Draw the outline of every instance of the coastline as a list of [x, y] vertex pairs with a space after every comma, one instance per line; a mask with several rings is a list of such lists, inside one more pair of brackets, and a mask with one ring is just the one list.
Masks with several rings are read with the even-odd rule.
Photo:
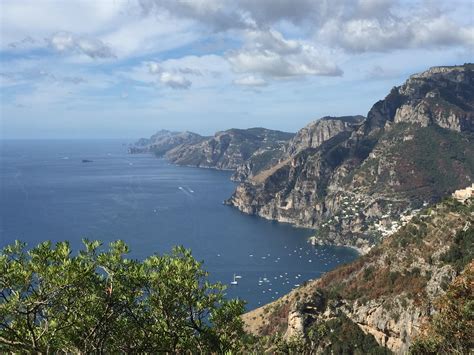
[[[318, 241], [314, 244], [310, 241], [314, 236], [308, 238], [307, 242], [316, 245], [338, 246], [343, 247], [349, 248], [357, 252], [357, 258], [366, 254], [372, 249], [373, 245], [365, 245], [360, 247], [352, 244], [348, 244], [332, 241], [316, 240]], [[207, 169], [221, 171], [234, 172], [235, 169], [224, 168], [192, 165], [188, 164], [184, 165], [175, 163], [166, 158], [165, 156], [161, 157], [154, 156], [158, 159], [161, 159], [165, 161], [174, 166], [181, 167], [185, 167], [203, 169]], [[258, 214], [253, 214], [254, 216], [279, 223], [291, 225], [294, 228], [301, 228], [316, 231], [317, 229], [312, 228], [305, 226], [289, 221], [283, 221], [276, 219], [269, 218]], [[244, 212], [228, 203], [227, 202], [228, 199], [223, 201], [223, 204], [229, 205], [244, 214], [250, 215]], [[153, 156], [153, 153], [149, 152], [132, 153], [128, 153], [133, 155], [138, 154], [148, 154]]]

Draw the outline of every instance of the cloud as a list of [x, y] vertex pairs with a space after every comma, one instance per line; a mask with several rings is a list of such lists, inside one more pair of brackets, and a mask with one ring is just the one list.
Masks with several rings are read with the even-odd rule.
[[33, 70], [29, 69], [29, 70], [6, 72], [0, 73], [1, 83], [2, 81], [2, 86], [12, 86], [31, 83], [34, 82], [38, 83], [43, 82], [41, 83], [66, 84], [71, 84], [76, 85], [88, 82], [84, 77], [80, 76], [65, 75], [57, 74], [52, 73], [46, 70]]
[[253, 75], [248, 75], [234, 80], [234, 83], [238, 85], [244, 86], [255, 87], [260, 87], [265, 86], [268, 84], [267, 83], [264, 79], [256, 77]]
[[164, 11], [174, 17], [190, 19], [206, 25], [217, 31], [223, 31], [238, 28], [248, 28], [251, 24], [237, 6], [230, 1], [212, 0], [185, 1], [167, 0], [138, 0], [144, 14], [160, 14]]
[[267, 78], [283, 78], [300, 77], [308, 75], [318, 75], [337, 76], [342, 74], [342, 70], [317, 48], [301, 41], [291, 40], [287, 40], [279, 33], [273, 30], [267, 31], [251, 31], [247, 33], [247, 41], [245, 45], [242, 49], [228, 52], [227, 58], [235, 71], [241, 73], [248, 73], [257, 74]]
[[372, 18], [360, 18], [343, 21], [335, 19], [327, 22], [318, 34], [318, 38], [327, 43], [336, 44], [347, 51], [359, 53], [364, 52], [386, 52], [398, 49], [421, 48], [434, 48], [456, 46], [472, 46], [474, 42], [474, 27], [461, 28], [445, 16], [434, 18], [413, 17], [409, 19], [392, 16], [384, 19]]
[[58, 32], [48, 39], [52, 47], [59, 52], [70, 52], [82, 54], [94, 59], [101, 58], [110, 58], [115, 56], [110, 48], [100, 40], [95, 38], [75, 35], [69, 32]]
[[19, 49], [30, 48], [34, 46], [37, 42], [34, 38], [29, 35], [18, 41], [10, 42], [8, 45], [8, 47], [15, 49]]
[[189, 89], [192, 83], [187, 79], [183, 76], [181, 75], [168, 72], [164, 72], [160, 74], [160, 79], [159, 77], [160, 82], [171, 88], [176, 89]]
[[[401, 0], [289, 0], [267, 1], [243, 0], [210, 0], [188, 1], [160, 0], [138, 0], [145, 14], [166, 12], [173, 17], [191, 20], [215, 31], [226, 31], [233, 30], [263, 32], [290, 22], [304, 34], [311, 34], [316, 44], [324, 44], [331, 48], [340, 48], [350, 53], [375, 52], [383, 52], [401, 49], [464, 46], [473, 46], [474, 30], [472, 23], [472, 17], [463, 23], [449, 16], [449, 12], [442, 8], [443, 2], [425, 1], [421, 0], [408, 2]], [[464, 9], [472, 14], [472, 4], [467, 1], [457, 1], [453, 6]]]
[[189, 67], [185, 67], [183, 68], [179, 68], [178, 71], [183, 74], [185, 74], [197, 76], [202, 76], [203, 74], [200, 70], [196, 69], [188, 68]]
[[180, 74], [181, 68], [175, 69], [172, 71], [168, 71], [164, 70], [160, 64], [156, 62], [149, 62], [145, 64], [149, 65], [148, 66], [149, 73], [153, 75], [158, 75], [158, 81], [167, 86], [173, 89], [189, 89], [193, 83], [184, 76]]
[[162, 69], [160, 65], [156, 62], [148, 62], [147, 65], [148, 63], [149, 72], [152, 74], [158, 74], [162, 72]]

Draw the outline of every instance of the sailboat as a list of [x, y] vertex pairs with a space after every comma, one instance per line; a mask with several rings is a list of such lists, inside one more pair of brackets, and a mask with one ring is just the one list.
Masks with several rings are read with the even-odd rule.
[[263, 281], [261, 277], [260, 276], [258, 283], [258, 284], [260, 287], [263, 283]]
[[231, 285], [236, 285], [239, 283], [236, 281], [236, 277], [235, 272], [233, 276], [233, 281], [230, 282]]

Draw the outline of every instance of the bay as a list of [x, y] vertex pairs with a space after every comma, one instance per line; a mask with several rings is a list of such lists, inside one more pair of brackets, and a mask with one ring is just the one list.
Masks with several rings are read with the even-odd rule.
[[[223, 205], [223, 201], [231, 195], [236, 185], [230, 180], [231, 172], [176, 166], [147, 154], [131, 155], [127, 153], [128, 141], [122, 140], [2, 140], [0, 155], [0, 248], [18, 239], [32, 246], [44, 240], [59, 241], [68, 240], [75, 251], [81, 247], [81, 238], [97, 239], [107, 243], [121, 238], [131, 247], [130, 257], [142, 259], [154, 253], [168, 253], [175, 244], [190, 248], [197, 259], [203, 261], [205, 269], [210, 272], [210, 279], [228, 285], [227, 293], [229, 297], [239, 297], [247, 301], [247, 309], [252, 309], [278, 298], [297, 286], [357, 257], [357, 253], [350, 248], [308, 245], [307, 240], [313, 231], [246, 215], [229, 206]], [[241, 277], [236, 285], [229, 285], [235, 274]]]

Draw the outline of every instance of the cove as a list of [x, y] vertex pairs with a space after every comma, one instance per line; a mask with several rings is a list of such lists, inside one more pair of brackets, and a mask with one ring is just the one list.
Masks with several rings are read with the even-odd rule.
[[[1, 144], [0, 162], [1, 166], [0, 205], [0, 247], [19, 239], [33, 246], [43, 240], [60, 241], [68, 239], [74, 249], [81, 247], [81, 238], [98, 239], [106, 243], [118, 239], [124, 240], [131, 248], [131, 258], [144, 258], [154, 253], [167, 253], [177, 244], [192, 249], [194, 257], [202, 261], [212, 280], [228, 285], [227, 293], [229, 297], [239, 297], [247, 301], [247, 309], [252, 309], [278, 298], [297, 286], [357, 257], [357, 253], [350, 248], [331, 246], [312, 246], [306, 242], [312, 231], [243, 214], [222, 202], [232, 194], [236, 184], [229, 180], [232, 172], [175, 166], [149, 155], [127, 155], [127, 142], [122, 140], [3, 140]], [[235, 275], [239, 276], [237, 285], [229, 285]]]

